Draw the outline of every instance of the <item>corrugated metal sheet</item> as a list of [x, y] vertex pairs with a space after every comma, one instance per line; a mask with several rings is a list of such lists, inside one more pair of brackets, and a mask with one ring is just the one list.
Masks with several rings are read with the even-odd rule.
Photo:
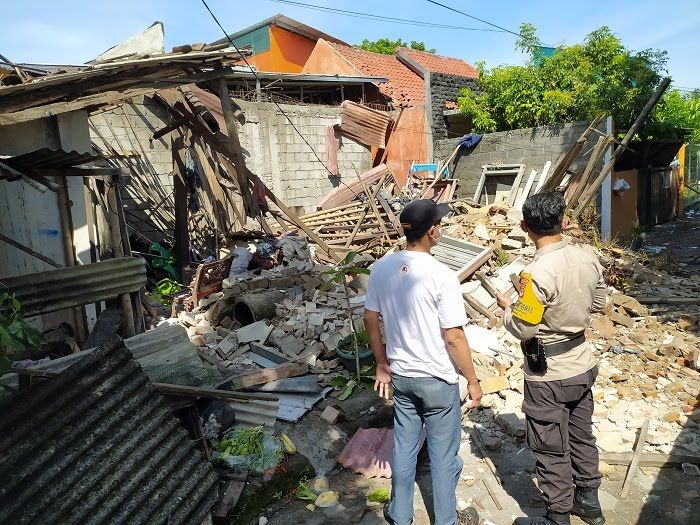
[[7, 278], [0, 282], [11, 290], [22, 305], [22, 313], [26, 316], [38, 315], [80, 305], [88, 304], [117, 297], [121, 294], [136, 291], [146, 285], [146, 264], [142, 258], [116, 258], [96, 263]]
[[[213, 367], [204, 364], [198, 354], [197, 349], [191, 342], [184, 327], [180, 325], [165, 325], [124, 340], [124, 344], [141, 366], [151, 381], [193, 386], [200, 386], [204, 384], [213, 384], [221, 378], [221, 374]], [[97, 350], [93, 348], [52, 360], [41, 362], [30, 368], [55, 372], [59, 372]]]
[[217, 476], [140, 368], [123, 346], [97, 350], [52, 379], [34, 384], [0, 410], [0, 519], [0, 523], [27, 524], [112, 524], [119, 523], [200, 524], [217, 500]]
[[475, 272], [487, 261], [491, 254], [492, 248], [485, 247], [467, 242], [462, 240], [443, 235], [436, 246], [432, 249], [431, 253], [436, 259], [444, 264], [457, 273], [460, 281], [463, 281]]
[[270, 429], [274, 428], [279, 408], [279, 400], [273, 400], [267, 401], [263, 400], [251, 400], [243, 402], [230, 402], [230, 406], [235, 410], [235, 427], [249, 428], [262, 425]]
[[19, 155], [3, 158], [2, 162], [21, 172], [24, 170], [39, 169], [48, 169], [50, 168], [57, 169], [70, 167], [97, 161], [103, 158], [98, 155], [94, 155], [86, 153], [79, 153], [75, 151], [66, 151], [59, 149], [41, 148], [41, 149]]
[[344, 135], [362, 144], [378, 147], [382, 149], [386, 147], [385, 139], [386, 139], [387, 128], [390, 122], [389, 115], [383, 112], [366, 107], [351, 101], [345, 101], [341, 104], [342, 108], [340, 132]]

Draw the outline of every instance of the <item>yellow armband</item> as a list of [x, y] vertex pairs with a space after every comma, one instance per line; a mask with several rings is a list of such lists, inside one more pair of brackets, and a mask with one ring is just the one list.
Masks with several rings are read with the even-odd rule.
[[535, 325], [540, 323], [542, 319], [544, 311], [544, 306], [539, 300], [534, 292], [532, 284], [532, 277], [530, 273], [522, 273], [520, 277], [520, 295], [519, 299], [512, 309], [512, 315], [517, 318], [528, 323]]

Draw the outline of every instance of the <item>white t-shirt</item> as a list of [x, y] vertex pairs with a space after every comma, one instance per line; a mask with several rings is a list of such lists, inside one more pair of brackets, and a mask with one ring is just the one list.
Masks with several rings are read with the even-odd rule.
[[455, 273], [426, 252], [402, 251], [384, 256], [374, 264], [370, 275], [365, 305], [366, 309], [382, 314], [385, 333], [387, 355], [392, 373], [408, 377], [437, 377], [453, 384], [458, 383], [458, 372], [447, 351], [441, 329], [463, 326], [467, 323], [459, 281]]

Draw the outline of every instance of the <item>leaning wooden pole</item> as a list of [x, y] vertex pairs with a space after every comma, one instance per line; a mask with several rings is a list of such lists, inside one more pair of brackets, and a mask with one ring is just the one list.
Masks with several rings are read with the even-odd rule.
[[639, 128], [668, 87], [672, 79], [668, 77], [663, 80], [647, 103], [618, 146], [613, 152], [609, 161], [608, 161], [592, 184], [584, 191], [579, 200], [579, 204], [572, 214], [573, 218], [577, 218], [588, 205], [594, 197], [605, 179], [612, 171], [616, 162]]

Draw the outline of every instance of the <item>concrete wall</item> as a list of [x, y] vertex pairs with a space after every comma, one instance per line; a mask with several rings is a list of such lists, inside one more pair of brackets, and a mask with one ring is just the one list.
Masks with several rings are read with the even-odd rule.
[[446, 102], [449, 101], [455, 102], [460, 95], [461, 88], [468, 87], [474, 91], [478, 90], [478, 80], [458, 76], [431, 72], [430, 77], [431, 110], [432, 118], [432, 132], [434, 141], [443, 140], [448, 138], [447, 128], [443, 114], [446, 109]]
[[241, 130], [241, 142], [248, 167], [255, 173], [289, 206], [308, 212], [313, 211], [320, 198], [343, 181], [357, 178], [354, 167], [361, 173], [370, 168], [370, 153], [367, 148], [345, 137], [339, 137], [340, 146], [338, 154], [339, 177], [332, 177], [325, 167], [327, 156], [326, 127], [340, 122], [341, 109], [337, 107], [314, 105], [281, 105], [283, 110], [323, 162], [319, 162], [311, 149], [275, 105], [271, 103], [256, 103], [236, 100], [246, 115], [246, 123]]
[[[460, 179], [460, 186], [456, 195], [464, 197], [473, 197], [480, 178], [483, 166], [487, 164], [526, 164], [521, 187], [525, 185], [532, 169], [537, 170], [536, 185], [545, 162], [552, 161], [552, 171], [557, 162], [576, 141], [589, 124], [587, 121], [566, 124], [538, 127], [485, 134], [479, 144], [467, 153], [459, 152], [450, 166], [451, 176]], [[456, 146], [457, 138], [435, 141], [435, 158], [440, 161], [450, 156]], [[587, 143], [581, 153], [588, 153], [598, 139], [598, 134], [591, 134]], [[587, 156], [572, 165], [573, 170], [582, 170], [587, 160]], [[599, 129], [604, 130], [604, 122]]]
[[[130, 169], [131, 179], [122, 191], [122, 198], [129, 211], [143, 221], [139, 225], [139, 231], [153, 240], [163, 241], [159, 227], [171, 231], [175, 224], [159, 221], [151, 222], [149, 210], [153, 205], [143, 199], [137, 189], [149, 194], [154, 204], [164, 199], [164, 210], [172, 212], [174, 204], [172, 171], [171, 134], [157, 140], [152, 140], [153, 133], [171, 122], [171, 116], [163, 106], [148, 97], [139, 97], [112, 110], [90, 116], [90, 139], [99, 149], [108, 154], [112, 151], [127, 156], [116, 162], [121, 166]], [[127, 215], [132, 224], [136, 218]]]

